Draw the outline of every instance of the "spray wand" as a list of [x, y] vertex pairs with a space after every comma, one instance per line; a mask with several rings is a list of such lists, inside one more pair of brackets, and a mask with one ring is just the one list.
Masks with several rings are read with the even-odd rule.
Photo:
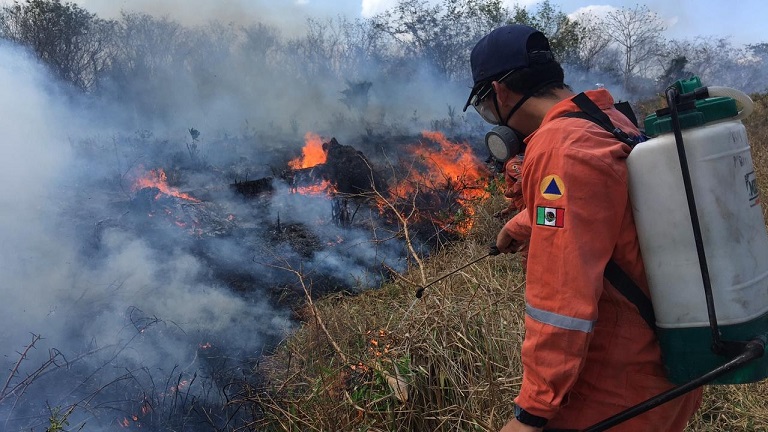
[[491, 256], [495, 256], [500, 254], [500, 250], [494, 245], [490, 247], [490, 248], [488, 253], [473, 260], [468, 263], [461, 266], [457, 268], [452, 271], [447, 273], [442, 276], [423, 286], [418, 289], [415, 294], [417, 299], [421, 298], [425, 289], [430, 286], [444, 279], [449, 276], [454, 274], [482, 260]]

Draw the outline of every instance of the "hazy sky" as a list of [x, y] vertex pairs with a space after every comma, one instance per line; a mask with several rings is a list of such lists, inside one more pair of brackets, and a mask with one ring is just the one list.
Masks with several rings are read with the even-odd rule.
[[[729, 36], [734, 43], [753, 43], [768, 41], [764, 28], [765, 17], [768, 16], [768, 3], [764, 0], [744, 0], [734, 1], [712, 0], [611, 0], [607, 1], [573, 0], [550, 0], [564, 12], [570, 14], [584, 7], [595, 6], [633, 7], [637, 4], [645, 4], [652, 11], [657, 13], [669, 23], [667, 38], [690, 38], [701, 35], [716, 36]], [[362, 0], [362, 6], [356, 10], [365, 15], [382, 11], [397, 3], [397, 0]], [[525, 0], [521, 1], [505, 0], [508, 7], [515, 4], [528, 5], [539, 3], [539, 0]], [[359, 2], [355, 0], [342, 0], [338, 3], [350, 3], [349, 10], [354, 10]], [[313, 3], [322, 4], [334, 4], [334, 0], [309, 0]]]
[[[74, 0], [74, 2], [103, 17], [114, 17], [121, 9], [145, 11], [169, 16], [184, 23], [202, 22], [213, 16], [224, 22], [267, 21], [280, 26], [289, 34], [292, 28], [300, 31], [307, 16], [317, 17], [343, 15], [350, 17], [368, 17], [392, 7], [399, 0]], [[668, 23], [667, 38], [683, 39], [698, 36], [714, 36], [729, 37], [735, 44], [764, 42], [768, 40], [764, 30], [764, 22], [768, 12], [768, 3], [764, 0], [742, 0], [734, 1], [712, 0], [608, 0], [603, 2], [592, 0], [551, 0], [563, 11], [570, 14], [584, 7], [595, 6], [633, 7], [637, 3], [644, 4], [664, 18]], [[528, 5], [538, 3], [538, 0], [504, 0], [509, 6], [516, 4]], [[13, 0], [0, 0], [0, 4], [10, 4]], [[443, 0], [429, 0], [436, 2]]]

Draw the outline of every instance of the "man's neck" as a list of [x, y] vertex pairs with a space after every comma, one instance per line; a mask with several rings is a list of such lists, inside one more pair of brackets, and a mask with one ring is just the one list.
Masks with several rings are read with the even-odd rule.
[[571, 90], [567, 88], [555, 89], [554, 94], [549, 96], [532, 98], [528, 101], [529, 106], [526, 108], [530, 116], [536, 119], [536, 124], [540, 124], [550, 109], [563, 100], [571, 98], [576, 95]]

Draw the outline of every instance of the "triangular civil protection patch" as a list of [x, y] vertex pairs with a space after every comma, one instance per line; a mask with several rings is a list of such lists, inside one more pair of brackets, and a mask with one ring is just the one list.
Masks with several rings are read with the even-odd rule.
[[540, 186], [540, 191], [543, 197], [548, 200], [555, 200], [561, 198], [566, 194], [565, 185], [562, 179], [558, 176], [553, 174], [554, 175], [548, 175], [541, 181]]
[[549, 184], [546, 188], [543, 193], [547, 194], [558, 195], [562, 195], [562, 194], [554, 179], [552, 179]]

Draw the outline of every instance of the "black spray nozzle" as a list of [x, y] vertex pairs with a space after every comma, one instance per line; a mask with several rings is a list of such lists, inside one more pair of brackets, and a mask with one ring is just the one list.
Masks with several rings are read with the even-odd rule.
[[687, 106], [695, 103], [695, 101], [708, 98], [709, 94], [708, 87], [699, 87], [690, 92], [686, 93], [678, 93], [677, 100], [678, 106]]
[[[665, 92], [668, 98], [667, 101], [669, 105], [670, 101], [669, 96], [671, 95], [678, 112], [683, 112], [692, 110], [696, 108], [695, 102], [698, 100], [709, 98], [709, 92], [708, 87], [699, 87], [687, 93], [680, 93], [678, 87], [673, 85], [668, 88]], [[669, 116], [671, 112], [669, 107], [665, 107], [655, 111], [657, 117]]]

